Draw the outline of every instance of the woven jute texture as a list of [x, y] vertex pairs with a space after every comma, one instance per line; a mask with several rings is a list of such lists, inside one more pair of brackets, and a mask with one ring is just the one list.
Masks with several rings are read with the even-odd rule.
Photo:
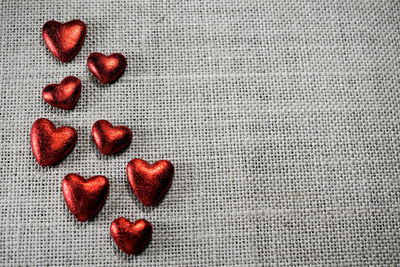
[[[0, 262], [5, 265], [141, 265], [199, 265], [400, 265], [400, 85], [400, 1], [395, 1], [131, 1], [6, 1], [1, 1], [1, 50], [0, 105], [1, 114], [0, 173]], [[171, 188], [159, 206], [147, 209], [136, 199], [127, 182], [125, 171], [127, 163], [136, 156], [151, 162], [166, 158], [174, 163], [176, 172]], [[62, 177], [72, 172], [85, 176], [104, 175], [110, 179], [110, 194], [104, 207], [94, 219], [84, 223], [77, 222], [65, 205], [61, 189]], [[76, 128], [80, 137], [72, 153], [58, 165], [45, 168], [39, 167], [32, 154], [29, 138], [31, 124], [40, 117], [51, 119], [57, 126], [68, 125]], [[78, 18], [87, 24], [86, 40], [79, 54], [70, 63], [61, 63], [49, 52], [42, 39], [41, 28], [47, 20], [64, 22]], [[154, 232], [150, 244], [141, 254], [128, 256], [119, 250], [110, 237], [109, 224], [120, 215], [132, 221], [143, 217], [153, 224]], [[122, 154], [106, 157], [99, 153], [91, 138], [91, 126], [98, 119], [108, 119], [112, 124], [129, 126], [134, 134], [132, 145]], [[41, 91], [47, 84], [57, 83], [70, 74], [82, 80], [82, 95], [75, 110], [69, 112], [56, 109], [42, 101]], [[107, 54], [119, 52], [126, 56], [128, 64], [125, 74], [115, 84], [101, 85], [86, 68], [87, 55], [95, 51]]]

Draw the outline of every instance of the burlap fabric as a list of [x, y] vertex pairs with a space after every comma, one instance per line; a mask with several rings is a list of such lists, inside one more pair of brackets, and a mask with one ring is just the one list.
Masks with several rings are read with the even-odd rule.
[[[83, 1], [1, 1], [1, 68], [0, 91], [1, 131], [0, 158], [0, 262], [6, 265], [155, 265], [160, 266], [173, 265], [398, 265], [400, 261], [399, 153], [400, 109], [399, 77], [400, 1]], [[172, 186], [165, 199], [156, 208], [145, 208], [132, 194], [125, 175], [126, 163], [135, 156], [150, 161], [166, 158], [175, 164], [176, 173]], [[110, 195], [104, 207], [95, 219], [86, 223], [78, 223], [65, 206], [61, 190], [61, 179], [71, 171], [85, 176], [104, 175], [111, 179]], [[58, 126], [69, 125], [77, 128], [79, 139], [74, 151], [56, 167], [40, 168], [31, 152], [29, 134], [32, 123], [39, 117], [49, 118]], [[79, 18], [87, 24], [87, 36], [81, 51], [71, 63], [61, 63], [52, 56], [42, 40], [41, 26], [51, 18], [63, 22]], [[131, 220], [145, 218], [153, 224], [154, 232], [150, 245], [141, 255], [125, 256], [114, 244], [109, 233], [110, 222], [121, 215]], [[134, 134], [132, 146], [120, 156], [103, 157], [91, 141], [90, 128], [97, 119], [106, 119], [116, 125], [130, 126]], [[86, 68], [86, 58], [93, 51], [107, 53], [119, 52], [127, 56], [128, 66], [121, 80], [111, 85], [101, 85]], [[70, 74], [82, 79], [82, 94], [76, 109], [70, 112], [54, 109], [43, 101], [40, 90], [50, 83], [57, 83]]]

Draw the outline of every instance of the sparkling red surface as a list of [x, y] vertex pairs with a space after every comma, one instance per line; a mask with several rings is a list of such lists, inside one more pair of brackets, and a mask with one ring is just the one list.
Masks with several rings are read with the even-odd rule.
[[52, 165], [60, 161], [70, 153], [74, 147], [78, 139], [78, 135], [75, 129], [71, 127], [65, 126], [57, 128], [55, 126], [50, 120], [44, 118], [40, 118], [33, 123], [31, 130], [31, 145], [33, 153], [40, 166], [47, 166]]
[[67, 62], [73, 59], [79, 51], [82, 46], [83, 45], [86, 33], [86, 25], [82, 21], [78, 20], [73, 20], [63, 24], [59, 22], [55, 21], [49, 21], [45, 23], [42, 29], [42, 33], [44, 41], [46, 45], [53, 55], [63, 62]]
[[91, 54], [90, 54], [88, 58], [87, 63], [89, 69], [95, 76], [99, 80], [104, 84], [113, 82], [119, 78], [124, 72], [127, 64], [126, 58], [122, 54], [116, 53], [110, 54], [112, 55], [107, 56], [101, 53], [96, 52]]
[[152, 225], [147, 221], [143, 219], [140, 219], [132, 223], [125, 218], [121, 217], [116, 219], [111, 223], [110, 230], [111, 235], [113, 239], [116, 244], [121, 250], [127, 254], [131, 254], [139, 252], [142, 249], [148, 244], [151, 238], [152, 232]]
[[171, 162], [166, 160], [162, 160], [158, 161], [151, 165], [147, 162], [141, 159], [133, 159], [128, 163], [127, 170], [127, 177], [130, 185], [133, 191], [137, 197], [144, 205], [149, 206], [154, 205], [160, 201], [166, 193], [171, 185], [174, 173], [174, 167]]
[[58, 108], [68, 110], [72, 110], [76, 105], [79, 99], [81, 91], [81, 81], [76, 77], [72, 76], [68, 76], [62, 80], [60, 84], [52, 84], [48, 85], [43, 89], [42, 96], [45, 101], [51, 105]]
[[103, 176], [95, 176], [90, 178], [86, 180], [80, 175], [71, 173], [64, 177], [62, 184], [62, 189], [64, 198], [67, 205], [72, 214], [80, 221], [83, 222], [88, 220], [97, 214], [104, 204], [107, 198], [109, 191], [109, 182], [107, 178]]
[[100, 120], [95, 122], [92, 128], [92, 136], [96, 145], [99, 149], [102, 154], [107, 155], [114, 154], [120, 152], [125, 149], [130, 145], [132, 138], [132, 133], [130, 129], [124, 126], [119, 126], [113, 127], [111, 123], [105, 120]]

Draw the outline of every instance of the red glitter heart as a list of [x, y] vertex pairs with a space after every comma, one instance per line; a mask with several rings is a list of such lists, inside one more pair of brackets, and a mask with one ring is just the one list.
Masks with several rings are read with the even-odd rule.
[[73, 76], [70, 76], [63, 79], [60, 84], [52, 84], [48, 85], [43, 89], [42, 96], [45, 101], [51, 105], [58, 108], [68, 110], [72, 110], [76, 105], [79, 99], [81, 91], [81, 82], [78, 78]]
[[80, 175], [71, 173], [64, 177], [62, 184], [62, 189], [64, 198], [67, 205], [72, 214], [80, 221], [83, 222], [88, 220], [98, 213], [98, 212], [103, 206], [107, 198], [109, 191], [109, 182], [107, 178], [103, 176], [95, 176], [90, 178], [86, 180]]
[[143, 219], [140, 219], [132, 223], [125, 218], [121, 217], [113, 221], [110, 227], [111, 236], [116, 244], [121, 250], [127, 254], [137, 253], [147, 245], [151, 238], [152, 232], [152, 225], [147, 221]]
[[108, 56], [104, 55], [105, 54], [95, 52], [95, 53], [90, 54], [88, 58], [87, 63], [89, 69], [103, 84], [110, 83], [116, 80], [123, 74], [127, 64], [126, 58], [122, 54], [114, 53]]
[[127, 169], [127, 175], [129, 183], [133, 191], [137, 197], [144, 205], [149, 206], [155, 205], [159, 201], [163, 198], [171, 184], [174, 173], [174, 167], [171, 162], [166, 160], [162, 160], [158, 161], [151, 165], [147, 162], [141, 159], [135, 159], [131, 160], [128, 164]]
[[82, 21], [78, 20], [73, 20], [63, 24], [59, 22], [55, 21], [50, 21], [46, 22], [43, 26], [42, 31], [43, 38], [48, 48], [51, 52], [56, 57], [63, 62], [67, 62], [73, 59], [79, 51], [83, 44], [85, 38], [86, 32], [86, 25]]
[[113, 127], [111, 123], [105, 120], [100, 120], [95, 122], [92, 128], [92, 135], [95, 142], [101, 153], [105, 155], [115, 154], [125, 149], [130, 145], [132, 138], [132, 133], [130, 129], [124, 126], [119, 126]]
[[58, 162], [65, 157], [71, 152], [75, 145], [77, 141], [78, 135], [75, 129], [67, 126], [56, 128], [54, 124], [49, 120], [44, 118], [40, 118], [33, 123], [31, 130], [31, 146], [35, 157], [38, 162], [42, 167], [52, 165]]

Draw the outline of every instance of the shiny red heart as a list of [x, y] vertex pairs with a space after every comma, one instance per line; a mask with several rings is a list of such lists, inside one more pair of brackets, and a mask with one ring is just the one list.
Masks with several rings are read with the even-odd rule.
[[78, 135], [75, 129], [67, 126], [56, 128], [54, 124], [49, 120], [44, 118], [40, 118], [35, 121], [32, 126], [31, 131], [31, 146], [35, 157], [38, 162], [42, 167], [52, 165], [58, 162], [65, 157], [71, 152], [75, 145], [77, 141]]
[[127, 175], [129, 183], [133, 191], [137, 197], [144, 205], [149, 206], [155, 205], [159, 201], [161, 200], [168, 190], [172, 182], [173, 177], [174, 173], [174, 167], [171, 162], [166, 160], [162, 160], [158, 161], [151, 165], [147, 162], [141, 159], [135, 159], [131, 160], [128, 164], [127, 169]]
[[102, 154], [107, 155], [114, 154], [119, 152], [125, 149], [130, 145], [132, 138], [132, 133], [130, 129], [124, 126], [119, 126], [113, 127], [111, 123], [105, 120], [100, 120], [95, 122], [92, 128], [92, 136], [97, 146]]
[[132, 223], [125, 218], [121, 217], [113, 221], [110, 227], [111, 236], [116, 244], [121, 250], [127, 254], [137, 253], [147, 245], [151, 238], [152, 232], [152, 225], [147, 221], [143, 219], [140, 219]]
[[126, 59], [123, 55], [118, 53], [114, 53], [108, 56], [101, 53], [97, 52], [90, 54], [88, 58], [87, 63], [89, 69], [97, 78], [99, 80], [104, 84], [113, 82], [117, 79], [124, 73], [127, 63]]
[[86, 180], [80, 175], [71, 173], [65, 176], [62, 182], [62, 189], [64, 198], [67, 205], [72, 214], [80, 221], [83, 222], [88, 220], [98, 213], [103, 206], [107, 198], [109, 191], [109, 182], [107, 178], [103, 176], [95, 176], [90, 178]]
[[48, 85], [43, 89], [42, 96], [45, 101], [51, 105], [58, 108], [68, 110], [72, 110], [76, 105], [79, 99], [81, 91], [81, 81], [76, 77], [72, 76], [68, 76], [62, 80], [60, 84], [52, 84]]
[[46, 22], [43, 26], [42, 31], [43, 38], [48, 48], [51, 52], [55, 56], [62, 62], [67, 62], [73, 59], [79, 51], [83, 44], [85, 38], [86, 32], [86, 25], [82, 21], [78, 20], [73, 20], [63, 24], [59, 22], [55, 21], [50, 21]]

